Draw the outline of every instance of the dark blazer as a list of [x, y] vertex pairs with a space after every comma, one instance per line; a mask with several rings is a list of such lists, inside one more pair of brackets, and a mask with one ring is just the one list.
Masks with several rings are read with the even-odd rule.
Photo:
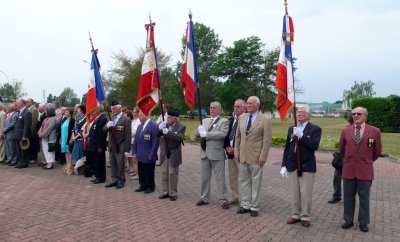
[[31, 133], [32, 117], [32, 115], [27, 108], [23, 108], [25, 109], [21, 112], [20, 112], [14, 127], [15, 133], [15, 140], [21, 140], [23, 136], [24, 137], [26, 138], [30, 137]]
[[343, 163], [342, 176], [345, 179], [352, 179], [356, 178], [360, 180], [373, 180], [374, 178], [373, 162], [378, 159], [381, 153], [382, 148], [381, 139], [381, 134], [379, 129], [373, 126], [365, 124], [365, 128], [359, 144], [357, 145], [355, 141], [355, 125], [352, 125], [343, 129], [340, 138], [340, 149], [345, 158]]
[[[167, 146], [168, 148], [170, 155], [169, 159], [170, 159], [171, 166], [176, 167], [183, 163], [182, 162], [182, 144], [184, 139], [184, 135], [187, 127], [179, 122], [177, 122], [174, 126], [171, 131], [169, 131], [165, 136], [162, 131], [163, 130], [159, 130], [157, 135], [161, 137], [160, 140], [160, 161], [161, 163], [168, 159], [167, 156], [167, 152], [166, 148]], [[167, 145], [166, 147], [166, 142], [167, 140]]]
[[150, 119], [149, 122], [143, 131], [143, 124], [141, 123], [138, 127], [135, 137], [135, 140], [133, 146], [133, 151], [132, 153], [136, 155], [138, 161], [145, 163], [154, 163], [157, 159], [157, 151], [159, 146], [160, 140], [157, 135], [158, 131], [158, 125]]
[[[234, 120], [236, 119], [233, 116], [229, 118], [229, 127], [228, 132], [225, 138], [224, 143], [224, 148], [229, 147], [234, 147], [235, 145], [235, 138], [236, 134], [234, 137], [233, 141], [233, 145], [231, 146], [229, 138], [229, 135], [232, 129]], [[233, 154], [229, 154], [227, 153], [228, 160], [229, 159], [233, 159], [234, 157], [234, 155]]]
[[107, 119], [103, 113], [99, 117], [94, 120], [90, 128], [89, 133], [87, 150], [93, 152], [97, 152], [97, 149], [100, 148], [104, 151], [106, 150], [106, 146], [107, 132], [103, 132], [103, 128], [107, 122]]
[[[316, 172], [316, 163], [315, 152], [319, 147], [322, 132], [321, 128], [309, 122], [308, 122], [306, 126], [303, 131], [303, 135], [301, 139], [299, 139], [300, 154], [300, 158], [301, 168], [303, 172]], [[288, 134], [286, 140], [286, 144], [283, 155], [282, 166], [286, 166], [287, 170], [290, 172], [297, 170], [296, 156], [295, 149], [295, 141], [296, 137], [292, 137], [293, 131], [293, 126], [288, 128]]]
[[105, 132], [109, 131], [108, 143], [109, 151], [111, 152], [126, 153], [124, 152], [129, 153], [131, 149], [131, 122], [130, 118], [129, 118], [123, 114], [122, 114], [118, 121], [114, 127], [107, 128], [106, 124], [103, 128], [104, 133]]

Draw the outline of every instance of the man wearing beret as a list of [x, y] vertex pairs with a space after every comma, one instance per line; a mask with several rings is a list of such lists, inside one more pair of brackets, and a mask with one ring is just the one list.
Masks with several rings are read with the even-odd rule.
[[163, 199], [169, 198], [171, 201], [175, 201], [177, 198], [177, 193], [179, 166], [182, 162], [182, 148], [186, 126], [182, 124], [178, 121], [179, 117], [179, 113], [177, 111], [169, 109], [168, 112], [167, 120], [160, 123], [159, 126], [158, 136], [161, 136], [160, 142], [160, 158], [162, 173], [162, 188], [163, 192], [158, 198]]
[[131, 122], [129, 118], [122, 113], [122, 107], [117, 101], [113, 101], [111, 106], [111, 110], [113, 114], [112, 120], [109, 121], [106, 126], [102, 127], [104, 131], [109, 133], [108, 143], [110, 163], [111, 167], [111, 174], [112, 182], [106, 185], [105, 187], [108, 188], [116, 186], [117, 189], [123, 188], [126, 180], [125, 177], [125, 152], [130, 152], [131, 147], [130, 143], [131, 139]]

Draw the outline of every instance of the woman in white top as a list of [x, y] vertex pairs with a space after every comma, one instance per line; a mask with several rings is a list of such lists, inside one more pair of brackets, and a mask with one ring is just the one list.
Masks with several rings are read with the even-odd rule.
[[[133, 146], [134, 141], [137, 129], [140, 123], [139, 119], [138, 118], [139, 114], [139, 110], [136, 106], [132, 111], [127, 113], [127, 116], [131, 118], [132, 121], [131, 126], [132, 136], [131, 141], [131, 145]], [[125, 157], [127, 158], [128, 168], [128, 172], [131, 176], [131, 179], [138, 179], [138, 175], [137, 174], [135, 165], [136, 161], [136, 157], [133, 156], [132, 153], [125, 153]], [[132, 147], [131, 152], [133, 151], [133, 147]]]

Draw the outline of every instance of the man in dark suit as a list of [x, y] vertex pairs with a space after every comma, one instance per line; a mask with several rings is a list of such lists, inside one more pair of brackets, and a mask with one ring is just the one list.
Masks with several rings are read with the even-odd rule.
[[[297, 114], [298, 127], [289, 127], [282, 161], [281, 176], [289, 178], [289, 185], [292, 195], [292, 217], [286, 222], [289, 224], [294, 224], [301, 221], [302, 224], [305, 228], [310, 226], [312, 195], [316, 169], [316, 163], [315, 152], [319, 146], [322, 131], [321, 128], [309, 122], [311, 114], [308, 106], [298, 107]], [[299, 164], [296, 158], [296, 152], [299, 152], [300, 159]], [[297, 173], [301, 170], [301, 174]]]
[[103, 131], [103, 127], [107, 124], [107, 119], [104, 114], [100, 111], [93, 115], [97, 115], [97, 116], [90, 126], [86, 156], [87, 162], [92, 165], [94, 172], [96, 178], [90, 181], [95, 184], [104, 183], [106, 179], [106, 173], [105, 156], [107, 133]]
[[29, 140], [30, 134], [31, 136], [31, 131], [32, 115], [26, 107], [26, 101], [22, 99], [21, 99], [16, 102], [16, 107], [19, 112], [19, 116], [18, 117], [14, 128], [15, 132], [15, 138], [17, 150], [18, 163], [15, 167], [20, 169], [29, 167], [28, 166], [28, 150], [22, 150], [20, 144], [21, 140], [25, 141]]
[[111, 170], [111, 174], [112, 182], [106, 185], [106, 188], [108, 188], [116, 186], [117, 189], [123, 188], [126, 180], [125, 175], [125, 152], [130, 152], [131, 148], [131, 120], [127, 116], [123, 115], [121, 105], [117, 101], [113, 101], [111, 106], [111, 110], [113, 114], [112, 120], [108, 122], [106, 126], [104, 126], [103, 131], [105, 132], [109, 131], [108, 143], [109, 151], [109, 155]]
[[360, 231], [368, 232], [368, 225], [370, 222], [369, 203], [370, 197], [370, 190], [374, 176], [373, 164], [380, 156], [382, 147], [381, 140], [381, 134], [379, 129], [373, 126], [367, 125], [365, 122], [368, 116], [368, 110], [362, 107], [356, 107], [352, 112], [354, 124], [343, 129], [340, 138], [340, 150], [342, 155], [344, 155], [344, 159], [342, 172], [343, 180], [344, 206], [344, 222], [341, 227], [347, 229], [353, 226], [353, 221], [355, 209], [355, 197], [357, 192], [359, 196], [359, 209], [358, 218]]
[[141, 123], [138, 127], [135, 137], [135, 140], [133, 146], [133, 155], [136, 156], [138, 163], [139, 181], [140, 187], [134, 190], [137, 192], [143, 191], [146, 193], [150, 193], [154, 192], [155, 186], [154, 176], [155, 168], [155, 163], [157, 159], [157, 151], [159, 146], [160, 140], [157, 136], [158, 130], [158, 125], [150, 119], [141, 111], [139, 113], [139, 119]]
[[234, 115], [229, 120], [229, 127], [227, 135], [226, 134], [224, 145], [228, 159], [228, 170], [230, 189], [230, 198], [228, 202], [231, 204], [235, 204], [239, 202], [239, 187], [238, 182], [239, 166], [239, 162], [234, 156], [234, 151], [236, 131], [238, 126], [238, 122], [240, 115], [244, 113], [246, 109], [246, 103], [243, 99], [239, 99], [234, 102]]
[[160, 153], [160, 158], [162, 173], [162, 187], [163, 193], [158, 197], [161, 199], [170, 198], [171, 201], [175, 201], [177, 198], [177, 190], [179, 174], [179, 165], [182, 164], [182, 148], [186, 126], [182, 124], [178, 121], [179, 114], [176, 110], [169, 109], [168, 112], [167, 120], [160, 123], [159, 126], [158, 136], [161, 136]]

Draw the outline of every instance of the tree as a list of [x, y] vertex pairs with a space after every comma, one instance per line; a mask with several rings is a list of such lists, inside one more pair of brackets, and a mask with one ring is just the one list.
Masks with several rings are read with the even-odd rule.
[[87, 95], [87, 93], [84, 93], [82, 96], [81, 100], [81, 104], [86, 105]]
[[72, 107], [76, 104], [79, 104], [80, 102], [79, 98], [77, 98], [77, 95], [72, 88], [68, 87], [67, 87], [63, 89], [58, 98], [58, 100], [60, 104], [60, 106], [71, 107]]
[[54, 96], [50, 93], [47, 98], [47, 103], [52, 103], [56, 101], [58, 101], [58, 97], [56, 96]]
[[354, 85], [349, 89], [351, 90], [344, 90], [343, 95], [343, 101], [346, 103], [347, 107], [351, 107], [351, 103], [354, 98], [362, 98], [373, 97], [375, 94], [374, 89], [373, 91], [374, 82], [370, 80], [366, 81], [368, 82], [362, 82], [362, 80], [359, 84], [357, 81], [354, 81]]
[[6, 103], [10, 103], [15, 101], [25, 96], [26, 94], [23, 87], [23, 82], [15, 79], [12, 79], [14, 80], [10, 83], [5, 83], [4, 85], [0, 86], [0, 97], [2, 101]]
[[[222, 45], [222, 40], [220, 40], [218, 36], [213, 29], [201, 23], [195, 23], [194, 26], [194, 33], [196, 53], [198, 76], [202, 106], [208, 107], [209, 103], [217, 99], [216, 89], [217, 85], [217, 80], [215, 74], [216, 68], [218, 64], [218, 55], [220, 54]], [[183, 60], [186, 44], [186, 38], [184, 35], [182, 38], [182, 46], [181, 55]], [[182, 62], [178, 62], [176, 66], [176, 76], [181, 77], [181, 70]], [[198, 106], [197, 99], [196, 97], [196, 106]]]

